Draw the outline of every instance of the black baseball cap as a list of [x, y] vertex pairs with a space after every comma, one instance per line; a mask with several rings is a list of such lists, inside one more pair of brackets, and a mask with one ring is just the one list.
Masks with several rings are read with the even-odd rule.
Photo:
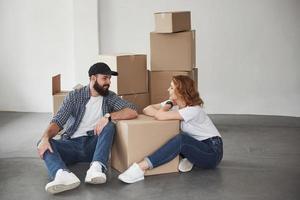
[[112, 71], [108, 65], [104, 63], [101, 62], [97, 63], [91, 66], [88, 72], [90, 78], [93, 75], [100, 74], [105, 75], [109, 75], [118, 76], [118, 72]]

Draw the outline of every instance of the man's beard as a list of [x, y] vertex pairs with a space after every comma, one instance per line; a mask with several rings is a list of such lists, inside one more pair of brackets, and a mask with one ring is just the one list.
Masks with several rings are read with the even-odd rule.
[[[109, 86], [111, 85], [107, 84], [106, 84], [102, 86], [96, 81], [93, 87], [99, 95], [103, 96], [107, 96], [109, 93]], [[107, 86], [107, 88], [103, 88], [106, 86]]]

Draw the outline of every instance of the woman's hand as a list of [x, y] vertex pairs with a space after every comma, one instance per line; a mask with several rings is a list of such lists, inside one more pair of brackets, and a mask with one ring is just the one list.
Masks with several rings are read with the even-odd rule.
[[151, 105], [150, 105], [143, 109], [143, 113], [146, 115], [154, 117], [157, 112], [160, 108], [160, 104], [153, 104]]

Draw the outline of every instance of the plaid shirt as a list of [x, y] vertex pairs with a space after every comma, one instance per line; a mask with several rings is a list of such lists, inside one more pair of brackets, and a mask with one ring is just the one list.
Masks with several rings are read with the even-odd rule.
[[[86, 105], [90, 98], [90, 91], [89, 85], [79, 89], [77, 89], [70, 92], [68, 94], [65, 98], [60, 108], [56, 114], [50, 122], [55, 123], [62, 129], [64, 128], [63, 138], [70, 138], [75, 132], [78, 128], [85, 113]], [[103, 117], [107, 113], [115, 112], [121, 110], [125, 108], [130, 108], [136, 110], [135, 105], [126, 101], [122, 99], [110, 90], [108, 95], [103, 97], [103, 102], [102, 107]], [[65, 123], [67, 125], [64, 127]]]

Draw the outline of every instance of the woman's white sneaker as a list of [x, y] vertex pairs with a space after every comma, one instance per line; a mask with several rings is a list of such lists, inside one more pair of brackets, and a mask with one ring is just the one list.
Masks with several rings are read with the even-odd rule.
[[180, 172], [188, 172], [192, 170], [193, 166], [193, 165], [187, 158], [183, 158], [180, 162], [178, 168]]
[[85, 181], [86, 183], [95, 184], [101, 184], [106, 182], [106, 177], [105, 173], [102, 172], [102, 167], [100, 163], [98, 162], [93, 162], [89, 169], [88, 170], [86, 174]]
[[53, 194], [59, 193], [65, 191], [73, 189], [79, 186], [80, 185], [80, 181], [76, 175], [71, 172], [66, 171], [62, 169], [59, 169], [56, 174], [55, 179], [51, 182], [50, 182], [45, 186], [45, 190], [50, 193]]
[[139, 181], [144, 180], [144, 171], [141, 169], [137, 163], [132, 164], [127, 170], [118, 176], [118, 179], [126, 183], [134, 183]]

